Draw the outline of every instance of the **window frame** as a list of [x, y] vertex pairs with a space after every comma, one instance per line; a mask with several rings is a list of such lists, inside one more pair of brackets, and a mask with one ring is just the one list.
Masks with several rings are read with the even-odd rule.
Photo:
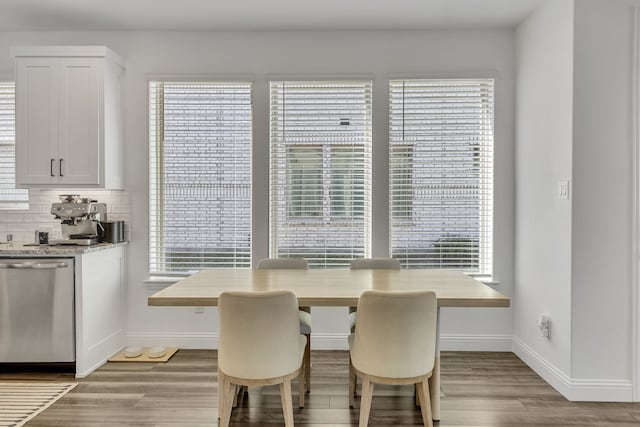
[[[185, 277], [194, 272], [170, 271], [156, 271], [152, 269], [152, 252], [153, 218], [154, 212], [158, 212], [158, 200], [161, 196], [154, 198], [152, 188], [152, 177], [155, 172], [156, 182], [161, 192], [166, 191], [165, 186], [159, 184], [163, 181], [162, 174], [162, 167], [157, 165], [161, 162], [163, 151], [156, 147], [156, 164], [153, 163], [152, 130], [151, 122], [153, 114], [152, 107], [152, 83], [196, 84], [213, 84], [228, 85], [236, 83], [240, 85], [249, 85], [250, 106], [249, 111], [250, 116], [249, 123], [249, 177], [248, 181], [249, 205], [248, 215], [249, 229], [249, 236], [248, 265], [244, 267], [233, 266], [216, 268], [251, 268], [253, 260], [253, 246], [254, 242], [253, 235], [253, 177], [254, 173], [253, 156], [255, 105], [255, 82], [253, 76], [238, 74], [236, 75], [190, 75], [186, 76], [182, 75], [148, 75], [146, 80], [147, 88], [147, 118], [147, 140], [149, 144], [149, 171], [148, 175], [149, 181], [149, 247], [147, 265], [149, 273], [147, 283], [171, 283], [174, 277]], [[213, 267], [201, 267], [200, 269]]]
[[17, 176], [15, 154], [15, 149], [17, 141], [17, 127], [16, 118], [17, 114], [16, 95], [16, 86], [15, 77], [9, 77], [0, 74], [0, 85], [13, 85], [13, 119], [14, 123], [13, 127], [14, 131], [13, 136], [13, 143], [6, 143], [0, 142], [0, 146], [5, 147], [14, 146], [14, 160], [13, 165], [14, 171], [13, 175], [14, 179], [14, 186], [12, 190], [15, 190], [23, 192], [23, 197], [13, 198], [8, 198], [4, 199], [0, 193], [0, 210], [12, 211], [21, 210], [28, 210], [30, 205], [30, 193], [28, 188], [17, 188]]
[[[380, 98], [390, 97], [388, 91], [391, 80], [406, 79], [475, 79], [490, 78], [494, 80], [494, 126], [498, 119], [495, 112], [499, 106], [499, 93], [498, 77], [495, 72], [470, 73], [455, 71], [451, 73], [440, 73], [433, 75], [421, 73], [387, 73], [382, 81], [376, 82], [376, 74], [322, 74], [267, 74], [257, 80], [254, 75], [241, 74], [215, 75], [165, 75], [159, 76], [147, 75], [147, 80], [183, 81], [210, 81], [221, 82], [240, 81], [253, 83], [253, 136], [252, 143], [258, 147], [257, 156], [252, 152], [251, 226], [252, 240], [251, 258], [253, 263], [262, 257], [269, 256], [272, 251], [270, 190], [271, 176], [270, 168], [271, 164], [266, 155], [271, 155], [270, 143], [264, 144], [260, 139], [265, 133], [270, 134], [269, 104], [270, 94], [270, 82], [276, 80], [298, 81], [367, 80], [372, 83], [372, 124], [371, 171], [372, 175], [391, 174], [391, 164], [382, 165], [376, 160], [378, 168], [374, 170], [373, 158], [389, 157], [390, 147], [385, 143], [389, 133], [389, 111], [388, 104], [384, 107], [385, 101], [380, 102]], [[388, 180], [387, 195], [371, 189], [370, 212], [370, 221], [374, 218], [373, 225], [382, 232], [387, 232], [385, 237], [371, 231], [369, 238], [369, 247], [377, 248], [376, 256], [391, 256], [392, 209], [391, 180]], [[387, 205], [389, 212], [386, 220], [381, 220], [379, 214], [375, 220], [373, 209], [374, 205], [382, 207]], [[494, 213], [492, 221], [501, 215], [495, 204], [495, 199], [499, 196], [495, 183], [493, 187]], [[162, 277], [151, 274], [147, 284], [161, 283]], [[495, 266], [492, 261], [491, 270], [488, 275], [470, 274], [475, 277], [493, 277]], [[495, 228], [491, 227], [492, 250], [496, 251]], [[386, 182], [387, 178], [381, 179], [372, 177], [372, 183], [377, 181], [378, 187]], [[499, 139], [494, 131], [494, 147]], [[494, 176], [496, 165], [494, 157]], [[305, 220], [300, 220], [302, 226]]]
[[[389, 162], [387, 171], [389, 178], [388, 198], [389, 204], [389, 254], [393, 257], [394, 229], [394, 223], [401, 223], [402, 227], [415, 225], [413, 213], [404, 221], [395, 218], [394, 206], [393, 155], [392, 130], [392, 83], [402, 81], [481, 81], [490, 82], [491, 90], [490, 96], [491, 132], [491, 142], [488, 153], [491, 167], [489, 173], [481, 176], [478, 181], [490, 182], [490, 195], [480, 203], [490, 213], [487, 220], [487, 215], [480, 214], [478, 233], [478, 272], [464, 271], [470, 275], [476, 277], [492, 278], [494, 273], [494, 251], [495, 243], [494, 224], [496, 211], [495, 206], [495, 153], [496, 137], [495, 133], [496, 89], [497, 76], [492, 73], [461, 73], [448, 73], [450, 74], [429, 76], [422, 74], [389, 74], [387, 79], [388, 127], [389, 146], [388, 153]], [[402, 142], [394, 145], [411, 145], [415, 148], [416, 142]], [[484, 150], [480, 146], [479, 151]]]
[[[371, 256], [371, 247], [372, 235], [371, 230], [372, 200], [371, 180], [373, 141], [373, 79], [371, 75], [366, 77], [354, 76], [323, 76], [319, 78], [315, 76], [303, 77], [299, 76], [289, 77], [278, 76], [269, 78], [267, 82], [268, 99], [270, 103], [269, 114], [269, 151], [270, 155], [269, 170], [269, 199], [268, 208], [270, 221], [269, 228], [269, 235], [267, 243], [269, 256], [274, 257], [278, 256], [277, 241], [274, 235], [274, 212], [282, 207], [276, 207], [274, 201], [274, 180], [279, 180], [273, 172], [274, 160], [274, 153], [273, 142], [274, 136], [273, 87], [275, 83], [310, 84], [318, 83], [323, 84], [339, 83], [367, 84], [365, 92], [368, 97], [367, 122], [368, 144], [324, 142], [315, 145], [322, 148], [323, 158], [322, 176], [323, 180], [323, 214], [317, 217], [291, 218], [287, 215], [286, 222], [290, 228], [320, 225], [328, 223], [338, 226], [347, 226], [354, 222], [354, 217], [333, 215], [332, 210], [334, 197], [330, 194], [333, 166], [332, 157], [333, 147], [364, 147], [363, 163], [364, 173], [368, 173], [363, 186], [365, 194], [362, 219], [368, 231], [364, 237], [364, 257]], [[301, 144], [284, 142], [284, 146], [310, 146], [314, 144]], [[289, 199], [288, 194], [285, 189], [285, 204]], [[341, 117], [339, 125], [344, 125], [345, 119]], [[346, 118], [350, 122], [352, 117]], [[284, 211], [289, 211], [287, 206]], [[319, 255], [315, 253], [309, 256]]]

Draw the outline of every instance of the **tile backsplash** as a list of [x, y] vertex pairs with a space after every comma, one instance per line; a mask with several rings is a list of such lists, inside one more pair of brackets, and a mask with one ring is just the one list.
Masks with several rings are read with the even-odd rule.
[[78, 194], [83, 197], [89, 197], [95, 199], [99, 202], [104, 202], [107, 206], [107, 220], [125, 220], [125, 240], [128, 240], [129, 230], [129, 205], [129, 193], [125, 191], [120, 191], [85, 189], [66, 190], [62, 189], [51, 190], [47, 189], [29, 189], [29, 209], [10, 209], [0, 210], [0, 241], [6, 241], [8, 234], [13, 234], [13, 241], [30, 243], [34, 241], [34, 234], [35, 230], [48, 232], [51, 239], [61, 239], [61, 230], [60, 221], [50, 214], [51, 204], [59, 201], [58, 196], [62, 194]]

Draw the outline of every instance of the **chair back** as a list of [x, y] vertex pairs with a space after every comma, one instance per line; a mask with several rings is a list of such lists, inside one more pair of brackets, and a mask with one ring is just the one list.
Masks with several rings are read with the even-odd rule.
[[269, 292], [224, 292], [220, 295], [218, 305], [220, 316], [220, 332], [218, 358], [220, 369], [229, 376], [247, 379], [268, 379], [290, 374], [300, 366], [300, 337], [297, 297], [290, 291], [271, 291]]
[[357, 309], [358, 317], [351, 352], [353, 366], [358, 370], [369, 375], [390, 378], [408, 378], [425, 375], [434, 368], [436, 341], [437, 301], [435, 293], [431, 291], [409, 292], [402, 293], [375, 291], [365, 291], [360, 297]]
[[300, 258], [266, 258], [258, 261], [257, 268], [258, 269], [308, 269], [308, 263], [306, 259]]
[[359, 269], [390, 269], [399, 270], [401, 267], [400, 263], [397, 259], [391, 258], [358, 258], [351, 261], [350, 267], [352, 270]]

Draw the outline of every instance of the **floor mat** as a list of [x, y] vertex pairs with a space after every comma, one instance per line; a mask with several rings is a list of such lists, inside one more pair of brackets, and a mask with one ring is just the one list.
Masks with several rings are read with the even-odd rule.
[[53, 382], [26, 382], [0, 381], [0, 426], [4, 427], [8, 426], [15, 427], [21, 426], [43, 411], [54, 403], [77, 385], [76, 383]]
[[124, 350], [120, 352], [108, 359], [109, 362], [166, 362], [176, 353], [178, 349], [173, 347], [166, 347], [164, 356], [157, 358], [152, 358], [148, 356], [149, 348], [143, 348], [141, 355], [136, 357], [126, 357], [124, 354]]

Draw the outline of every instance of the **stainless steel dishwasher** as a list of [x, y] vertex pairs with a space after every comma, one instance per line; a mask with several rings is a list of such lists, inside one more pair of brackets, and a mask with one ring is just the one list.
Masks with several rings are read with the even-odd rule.
[[1, 258], [0, 263], [0, 363], [51, 363], [75, 361], [74, 295], [74, 258], [17, 258], [11, 259]]

